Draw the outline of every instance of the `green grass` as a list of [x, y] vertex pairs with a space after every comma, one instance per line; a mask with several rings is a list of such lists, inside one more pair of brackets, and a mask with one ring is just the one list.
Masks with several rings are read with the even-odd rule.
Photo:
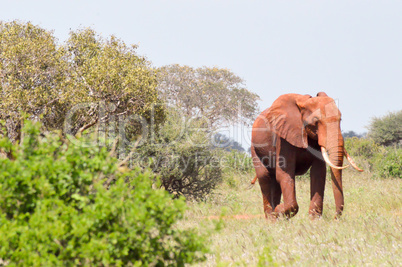
[[[253, 215], [263, 214], [261, 193], [258, 183], [251, 189], [247, 189], [254, 174], [227, 176], [225, 181], [206, 202], [196, 203], [189, 203], [189, 209], [178, 227], [197, 227], [202, 232], [209, 234], [210, 254], [206, 255], [208, 260], [199, 266], [317, 266], [321, 265], [328, 266], [336, 265], [345, 266], [402, 266], [401, 222], [402, 206], [402, 179], [373, 179], [370, 174], [346, 170], [344, 176], [345, 210], [341, 220], [334, 220], [335, 207], [331, 184], [328, 179], [326, 187], [323, 218], [311, 222], [308, 216], [310, 182], [308, 178], [297, 178], [297, 198], [300, 209], [298, 214], [290, 220], [281, 219], [275, 222], [268, 221], [261, 217], [253, 217], [246, 219], [237, 219], [230, 216], [242, 214]], [[219, 231], [213, 230], [219, 220], [209, 220], [209, 216], [217, 216], [225, 214]]]

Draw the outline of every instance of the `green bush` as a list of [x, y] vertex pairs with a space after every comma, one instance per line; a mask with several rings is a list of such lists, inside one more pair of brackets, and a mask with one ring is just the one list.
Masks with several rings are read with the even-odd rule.
[[368, 159], [372, 158], [382, 150], [382, 147], [373, 140], [372, 139], [364, 138], [353, 137], [351, 138], [346, 138], [345, 141], [345, 147], [350, 155], [361, 157]]
[[363, 168], [372, 173], [377, 177], [387, 178], [394, 177], [402, 177], [402, 148], [392, 147], [385, 147], [378, 144], [372, 139], [362, 138], [352, 137], [354, 138], [345, 138], [345, 146], [350, 155], [355, 158], [358, 165], [363, 164]]
[[[7, 139], [0, 140], [0, 149], [12, 152], [14, 160], [0, 157], [0, 262], [11, 265], [34, 266], [73, 266], [77, 265], [96, 266], [182, 265], [202, 260], [205, 249], [202, 239], [192, 230], [177, 229], [174, 225], [182, 216], [186, 204], [182, 199], [172, 200], [169, 194], [163, 190], [152, 190], [153, 176], [148, 173], [141, 173], [138, 169], [123, 173], [118, 171], [115, 159], [109, 156], [105, 148], [75, 146], [54, 134], [47, 134], [43, 137], [39, 137], [39, 126], [27, 121], [24, 127], [21, 146], [12, 145]], [[103, 184], [108, 179], [114, 181], [107, 190]]]
[[203, 122], [186, 118], [184, 119], [178, 114], [172, 111], [168, 115], [165, 124], [153, 135], [152, 139], [144, 142], [136, 149], [131, 159], [131, 164], [134, 166], [150, 167], [160, 178], [162, 187], [169, 192], [175, 195], [198, 200], [205, 198], [216, 186], [221, 180], [221, 170], [215, 149], [210, 144], [210, 134], [203, 125]]
[[387, 148], [384, 153], [378, 154], [375, 159], [375, 174], [379, 177], [386, 178], [393, 177], [398, 178], [402, 178], [402, 149], [394, 148]]

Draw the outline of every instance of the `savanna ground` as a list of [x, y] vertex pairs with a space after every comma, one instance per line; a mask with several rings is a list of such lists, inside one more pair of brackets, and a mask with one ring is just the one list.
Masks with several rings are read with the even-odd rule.
[[[344, 173], [345, 209], [341, 220], [334, 220], [335, 207], [331, 183], [327, 175], [323, 218], [311, 222], [308, 216], [310, 189], [310, 179], [304, 176], [296, 178], [297, 198], [300, 208], [298, 214], [290, 220], [280, 219], [274, 223], [263, 218], [262, 199], [258, 183], [248, 190], [253, 174], [240, 174], [225, 178], [225, 180], [205, 202], [189, 203], [189, 208], [178, 227], [194, 227], [208, 235], [207, 242], [210, 247], [210, 252], [207, 256], [207, 260], [199, 266], [330, 266], [334, 265], [347, 266], [402, 266], [401, 241], [402, 179], [374, 179], [370, 173], [361, 173], [348, 169]], [[217, 225], [220, 230], [214, 231]]]

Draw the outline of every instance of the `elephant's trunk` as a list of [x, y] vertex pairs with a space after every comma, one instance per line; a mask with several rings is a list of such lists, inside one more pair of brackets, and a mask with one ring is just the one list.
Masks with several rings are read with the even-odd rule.
[[[335, 140], [331, 140], [333, 142], [328, 142], [328, 149], [329, 159], [331, 163], [335, 165], [335, 167], [331, 167], [331, 174], [332, 184], [334, 195], [336, 207], [336, 217], [341, 216], [344, 206], [344, 200], [342, 182], [342, 168], [338, 168], [343, 165], [344, 151], [344, 145], [343, 138], [341, 134], [339, 134]], [[333, 143], [336, 139], [336, 144]]]

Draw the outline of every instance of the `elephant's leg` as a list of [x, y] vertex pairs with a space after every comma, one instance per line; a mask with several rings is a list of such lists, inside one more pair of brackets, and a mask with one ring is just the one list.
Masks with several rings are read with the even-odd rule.
[[[275, 209], [275, 213], [279, 215], [284, 215], [289, 218], [292, 217], [297, 214], [299, 208], [298, 204], [296, 200], [295, 179], [291, 177], [286, 173], [279, 171], [279, 175], [280, 185], [283, 196], [283, 203], [279, 204]], [[277, 172], [277, 177], [278, 175], [278, 170]]]
[[276, 177], [274, 175], [271, 180], [271, 199], [272, 207], [275, 211], [275, 209], [280, 203], [281, 198], [282, 194], [282, 192], [280, 184], [276, 181]]
[[[263, 198], [263, 206], [266, 219], [267, 218], [272, 215], [272, 213], [276, 205], [278, 204], [273, 200], [277, 198], [273, 197], [278, 195], [278, 194], [275, 190], [275, 185], [276, 183], [274, 174], [273, 176], [269, 173], [268, 169], [259, 162], [258, 164], [254, 163], [255, 167], [256, 173], [261, 190]], [[279, 201], [280, 199], [280, 191], [279, 193]]]
[[281, 138], [281, 144], [277, 146], [276, 173], [276, 179], [280, 185], [283, 196], [283, 203], [279, 205], [274, 209], [276, 213], [284, 215], [289, 218], [297, 214], [299, 208], [296, 200], [295, 179], [295, 166], [296, 162], [295, 153], [295, 148], [287, 142]]
[[275, 208], [279, 205], [281, 198], [281, 194], [282, 194], [280, 185], [279, 184], [276, 180], [274, 174], [271, 173], [267, 175], [262, 177], [258, 179], [260, 186], [263, 198], [263, 204], [265, 216], [266, 218], [275, 219], [278, 215], [278, 214], [274, 212]]
[[271, 178], [268, 174], [268, 176], [258, 177], [259, 184], [261, 189], [263, 200], [263, 206], [266, 219], [267, 218], [272, 216], [272, 213], [275, 207], [274, 208], [274, 204], [272, 201], [272, 185]]
[[313, 219], [322, 215], [323, 209], [324, 189], [325, 191], [326, 166], [325, 162], [320, 160], [316, 160], [318, 161], [313, 162], [310, 172], [310, 183], [311, 199], [309, 211], [309, 214], [311, 217]]
[[[252, 146], [251, 153], [253, 158], [253, 162], [256, 173], [261, 190], [263, 199], [263, 207], [266, 218], [272, 217], [272, 213], [275, 207], [278, 203], [276, 201], [278, 193], [276, 184], [277, 184], [274, 173], [270, 173], [268, 169], [265, 167], [256, 154], [254, 149]], [[279, 190], [279, 202], [280, 200], [281, 194]]]

